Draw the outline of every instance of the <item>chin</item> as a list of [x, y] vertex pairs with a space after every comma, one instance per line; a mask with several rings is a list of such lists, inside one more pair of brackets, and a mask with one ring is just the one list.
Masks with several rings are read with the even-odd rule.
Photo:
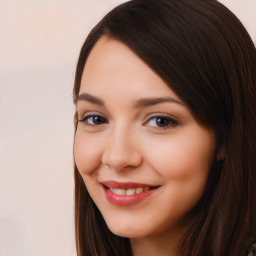
[[132, 238], [140, 238], [145, 237], [149, 235], [150, 231], [145, 229], [145, 227], [138, 227], [138, 225], [132, 224], [127, 224], [123, 223], [120, 225], [119, 225], [116, 223], [113, 225], [107, 223], [107, 225], [110, 231], [114, 234], [121, 237]]

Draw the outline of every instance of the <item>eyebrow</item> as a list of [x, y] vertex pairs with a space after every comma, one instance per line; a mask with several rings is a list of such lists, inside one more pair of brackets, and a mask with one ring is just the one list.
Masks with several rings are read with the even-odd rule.
[[[136, 109], [141, 108], [147, 107], [155, 105], [162, 103], [166, 103], [167, 102], [172, 103], [176, 103], [185, 106], [185, 105], [183, 102], [171, 97], [157, 97], [155, 98], [143, 98], [136, 101], [134, 106]], [[87, 93], [81, 93], [83, 94], [79, 94], [76, 99], [75, 102], [76, 103], [81, 100], [90, 102], [91, 103], [101, 106], [105, 106], [105, 105], [104, 101], [97, 97]]]
[[158, 98], [143, 98], [138, 100], [135, 104], [135, 108], [141, 108], [156, 105], [161, 103], [165, 103], [167, 102], [172, 103], [176, 103], [184, 106], [185, 104], [182, 102], [174, 98], [170, 97], [160, 97]]
[[82, 100], [87, 101], [94, 104], [102, 106], [105, 106], [104, 101], [97, 97], [86, 93], [81, 93], [83, 94], [80, 94], [76, 97], [75, 102], [76, 104], [77, 102]]

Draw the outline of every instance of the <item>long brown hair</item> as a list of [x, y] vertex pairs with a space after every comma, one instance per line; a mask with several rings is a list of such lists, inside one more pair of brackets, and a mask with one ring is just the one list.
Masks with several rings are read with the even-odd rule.
[[[194, 210], [194, 217], [180, 245], [180, 254], [188, 256], [208, 255], [217, 256], [238, 255], [246, 255], [251, 244], [256, 238], [256, 190], [255, 186], [256, 178], [256, 129], [256, 50], [250, 37], [241, 23], [229, 10], [215, 0], [133, 0], [117, 7], [105, 16], [91, 32], [82, 47], [77, 66], [74, 87], [74, 103], [79, 92], [81, 79], [84, 66], [88, 56], [93, 47], [101, 36], [105, 35], [123, 42], [129, 47], [166, 82], [169, 87], [183, 100], [200, 123], [215, 130], [217, 141], [216, 152], [221, 149], [225, 155], [224, 160], [216, 161], [211, 168], [207, 188], [203, 197]], [[90, 197], [75, 164], [75, 221], [77, 252], [79, 256], [104, 256], [131, 256], [132, 252], [129, 239], [116, 236], [109, 231], [101, 214]], [[75, 114], [75, 127], [78, 119]]]

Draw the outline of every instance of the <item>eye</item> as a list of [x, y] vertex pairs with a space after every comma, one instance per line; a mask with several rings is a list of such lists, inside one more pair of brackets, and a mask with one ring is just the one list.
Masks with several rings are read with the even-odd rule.
[[102, 116], [98, 115], [87, 115], [89, 116], [85, 116], [80, 120], [79, 121], [79, 122], [83, 122], [87, 124], [92, 126], [96, 126], [101, 125], [108, 122], [107, 119]]
[[179, 122], [176, 120], [172, 118], [164, 116], [154, 116], [149, 119], [146, 124], [148, 126], [159, 128], [164, 128], [175, 127], [179, 125]]

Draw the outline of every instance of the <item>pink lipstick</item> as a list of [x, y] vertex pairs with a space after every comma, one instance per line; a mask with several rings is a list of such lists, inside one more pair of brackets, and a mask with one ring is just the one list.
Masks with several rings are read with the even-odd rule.
[[128, 182], [127, 182], [105, 181], [101, 183], [105, 193], [106, 199], [111, 203], [115, 205], [122, 206], [128, 206], [133, 205], [140, 202], [141, 201], [154, 193], [160, 186], [155, 186], [147, 184]]

